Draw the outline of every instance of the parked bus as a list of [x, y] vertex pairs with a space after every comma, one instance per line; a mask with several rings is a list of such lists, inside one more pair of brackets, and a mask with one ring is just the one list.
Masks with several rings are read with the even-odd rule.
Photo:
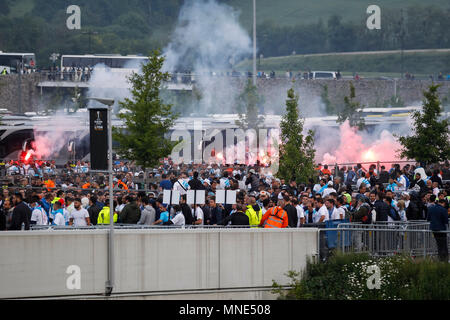
[[62, 70], [74, 67], [75, 68], [93, 68], [96, 66], [103, 66], [110, 68], [111, 71], [116, 72], [128, 72], [135, 71], [140, 68], [141, 64], [148, 62], [148, 57], [143, 56], [131, 55], [126, 56], [116, 55], [63, 55], [61, 58], [61, 70]]
[[36, 67], [36, 59], [34, 53], [7, 53], [0, 51], [0, 74], [6, 70], [6, 74], [11, 74], [18, 73], [18, 70], [22, 70], [22, 73], [29, 73], [33, 71]]

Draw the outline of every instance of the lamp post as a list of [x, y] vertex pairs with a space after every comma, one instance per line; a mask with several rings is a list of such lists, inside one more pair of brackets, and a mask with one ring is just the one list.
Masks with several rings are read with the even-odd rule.
[[93, 98], [89, 98], [89, 100], [94, 100], [108, 107], [108, 155], [109, 153], [108, 162], [109, 188], [109, 197], [110, 219], [109, 239], [108, 244], [108, 278], [105, 285], [105, 294], [110, 296], [114, 287], [114, 218], [113, 195], [113, 184], [112, 147], [112, 107], [116, 101], [113, 99]]
[[89, 53], [93, 53], [91, 51], [91, 36], [93, 35], [97, 35], [98, 33], [98, 32], [90, 30], [91, 31], [83, 32], [81, 33], [84, 35], [88, 35], [89, 37]]
[[253, 0], [253, 78], [253, 85], [256, 86], [256, 43], [256, 0]]

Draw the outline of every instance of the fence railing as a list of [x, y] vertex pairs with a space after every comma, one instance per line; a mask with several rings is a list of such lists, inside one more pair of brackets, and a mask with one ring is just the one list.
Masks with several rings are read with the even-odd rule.
[[[329, 257], [332, 251], [336, 250], [345, 253], [351, 252], [362, 253], [367, 253], [373, 256], [388, 256], [404, 254], [416, 257], [424, 257], [437, 255], [438, 251], [433, 235], [433, 231], [429, 230], [429, 225], [421, 224], [399, 224], [389, 224], [373, 225], [343, 226], [341, 225], [337, 228], [326, 228], [318, 230], [318, 249], [317, 255], [322, 262]], [[447, 237], [448, 246], [450, 246], [450, 238]], [[450, 230], [440, 232], [449, 234]]]

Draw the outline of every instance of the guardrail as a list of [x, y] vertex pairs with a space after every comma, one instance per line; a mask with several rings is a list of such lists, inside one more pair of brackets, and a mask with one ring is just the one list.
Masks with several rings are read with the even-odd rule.
[[[435, 232], [429, 230], [429, 226], [421, 223], [401, 224], [388, 223], [379, 225], [374, 224], [370, 225], [357, 225], [349, 226], [349, 224], [340, 225], [336, 228], [326, 228], [318, 229], [318, 235], [317, 240], [319, 249], [317, 255], [320, 261], [325, 261], [335, 249], [344, 253], [348, 252], [367, 253], [373, 256], [389, 256], [403, 254], [418, 257], [436, 256], [438, 252], [435, 240], [433, 238], [433, 233], [445, 233], [450, 234], [449, 230], [445, 231]], [[447, 237], [447, 244], [450, 248], [450, 237]]]
[[[280, 74], [272, 74], [263, 72], [265, 73], [258, 73], [256, 77], [262, 80], [295, 80], [300, 81], [323, 80], [337, 81], [342, 80], [357, 80], [355, 81], [368, 80], [395, 81], [401, 80], [410, 81], [418, 81], [431, 80], [431, 77], [422, 77], [411, 79], [403, 78], [394, 78], [383, 76], [360, 77], [359, 80], [352, 76], [343, 76], [339, 79], [327, 78], [320, 78], [314, 79], [309, 76], [294, 74], [292, 76], [288, 76], [284, 73]], [[177, 83], [191, 84], [195, 83], [198, 78], [238, 78], [251, 79], [253, 74], [246, 72], [229, 71], [225, 72], [213, 72], [200, 74], [198, 73], [169, 73], [170, 79], [168, 82]], [[88, 71], [85, 68], [84, 70], [64, 71], [57, 71], [45, 70], [37, 71], [41, 78], [41, 81], [60, 81], [83, 82], [88, 82], [94, 71], [92, 69]], [[435, 77], [432, 81], [439, 82], [446, 82], [450, 81], [446, 79], [438, 79]]]

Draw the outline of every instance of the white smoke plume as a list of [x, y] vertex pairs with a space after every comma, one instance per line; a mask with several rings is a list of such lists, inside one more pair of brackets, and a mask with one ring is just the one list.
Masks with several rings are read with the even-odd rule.
[[222, 72], [224, 76], [235, 63], [252, 53], [252, 42], [246, 31], [239, 25], [237, 12], [231, 7], [213, 0], [187, 0], [181, 9], [177, 25], [170, 43], [162, 52], [166, 59], [163, 70], [169, 72], [185, 72], [190, 71], [199, 76], [195, 78], [196, 88], [200, 91], [201, 97], [199, 105], [196, 109], [199, 113], [235, 113], [234, 101], [239, 92], [231, 86], [230, 77], [221, 77], [219, 85], [208, 78], [214, 74], [214, 79], [218, 80], [218, 77]]

